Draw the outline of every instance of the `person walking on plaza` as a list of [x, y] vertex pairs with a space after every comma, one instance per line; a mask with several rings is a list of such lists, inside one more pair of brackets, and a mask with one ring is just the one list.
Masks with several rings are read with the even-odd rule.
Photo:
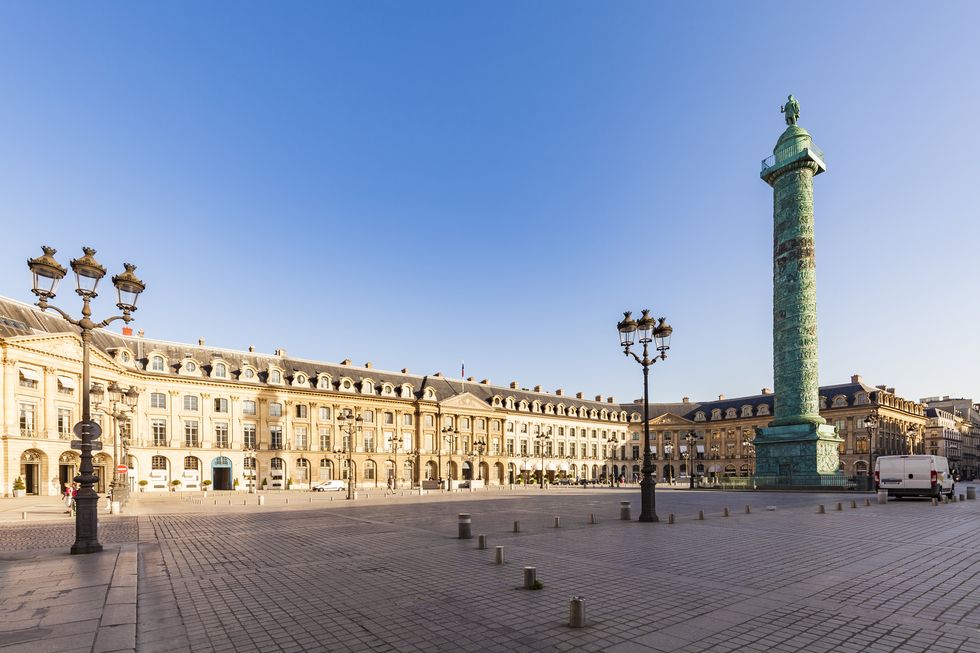
[[65, 514], [71, 514], [73, 496], [72, 492], [72, 488], [70, 483], [66, 482], [64, 485], [63, 496], [63, 501], [65, 505], [66, 509]]

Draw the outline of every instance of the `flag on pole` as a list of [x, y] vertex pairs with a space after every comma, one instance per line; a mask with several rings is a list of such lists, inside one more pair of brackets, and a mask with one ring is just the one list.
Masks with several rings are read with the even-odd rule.
[[461, 378], [465, 379], [465, 361], [461, 361]]

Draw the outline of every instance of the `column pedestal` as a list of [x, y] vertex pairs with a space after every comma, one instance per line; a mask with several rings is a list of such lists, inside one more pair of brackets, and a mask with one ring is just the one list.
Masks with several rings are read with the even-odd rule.
[[843, 487], [845, 478], [839, 469], [838, 445], [843, 440], [837, 435], [835, 426], [805, 423], [761, 428], [757, 430], [754, 442], [756, 450], [756, 473], [754, 479], [758, 488], [798, 488], [803, 489], [827, 487]]

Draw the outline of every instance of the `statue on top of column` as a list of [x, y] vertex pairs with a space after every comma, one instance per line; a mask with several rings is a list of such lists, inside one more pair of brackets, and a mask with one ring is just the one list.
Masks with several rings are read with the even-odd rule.
[[789, 94], [787, 103], [780, 107], [780, 112], [785, 114], [785, 120], [787, 125], [795, 125], [800, 115], [800, 109], [799, 104], [792, 94]]

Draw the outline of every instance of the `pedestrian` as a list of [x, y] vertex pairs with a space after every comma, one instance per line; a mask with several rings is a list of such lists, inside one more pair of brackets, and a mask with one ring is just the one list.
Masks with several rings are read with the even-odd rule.
[[112, 489], [111, 487], [107, 490], [106, 495], [107, 504], [106, 506], [107, 512], [111, 512], [112, 500]]
[[76, 500], [79, 489], [79, 483], [73, 483], [71, 487], [70, 502], [70, 513], [73, 517], [75, 515], [77, 507]]
[[63, 497], [63, 501], [65, 505], [66, 509], [65, 514], [71, 514], [73, 497], [71, 485], [68, 481], [64, 483]]

